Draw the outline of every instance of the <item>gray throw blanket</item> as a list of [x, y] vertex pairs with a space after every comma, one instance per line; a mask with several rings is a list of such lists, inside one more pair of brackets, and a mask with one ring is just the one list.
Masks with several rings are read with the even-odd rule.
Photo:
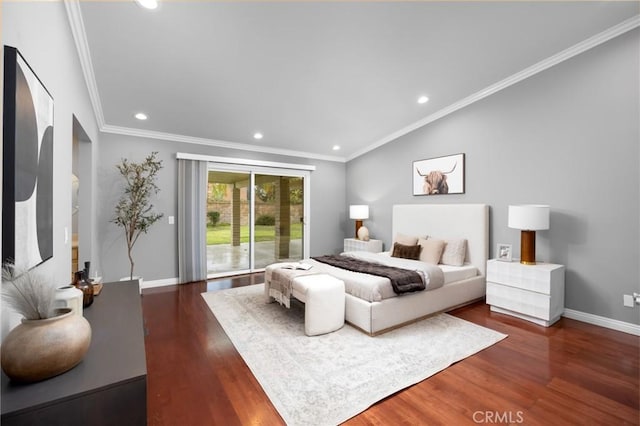
[[383, 265], [378, 264], [340, 255], [324, 255], [326, 256], [311, 257], [316, 261], [347, 270], [385, 277], [389, 279], [395, 293], [399, 294], [423, 290], [425, 289], [425, 284], [420, 275], [415, 271]]

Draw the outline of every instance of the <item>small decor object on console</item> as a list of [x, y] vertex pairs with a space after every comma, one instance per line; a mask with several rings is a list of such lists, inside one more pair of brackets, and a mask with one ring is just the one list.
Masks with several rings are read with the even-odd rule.
[[84, 277], [84, 271], [76, 271], [74, 278], [73, 286], [82, 291], [83, 295], [83, 308], [89, 307], [93, 302], [93, 295], [94, 297], [93, 287]]
[[54, 309], [55, 299], [55, 286], [32, 270], [17, 269], [11, 264], [3, 266], [2, 277], [2, 298], [15, 311], [24, 317], [21, 324], [14, 328], [3, 341], [0, 363], [5, 374], [14, 381], [31, 382], [43, 380], [65, 372], [76, 366], [82, 359], [88, 350], [91, 340], [91, 326], [83, 316], [74, 314], [70, 308]]
[[512, 260], [512, 246], [509, 244], [504, 244], [498, 243], [496, 252], [497, 260], [509, 262], [513, 261]]
[[99, 277], [99, 281], [94, 278], [92, 281], [93, 291], [94, 297], [99, 295], [103, 288], [102, 277]]
[[72, 285], [65, 285], [67, 286], [57, 287], [56, 292], [55, 306], [58, 308], [70, 308], [74, 314], [81, 316], [83, 315], [83, 292], [74, 286]]

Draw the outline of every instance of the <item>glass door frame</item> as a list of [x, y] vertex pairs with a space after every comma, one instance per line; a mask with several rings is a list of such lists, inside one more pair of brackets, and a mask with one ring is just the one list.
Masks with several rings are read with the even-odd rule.
[[211, 274], [206, 274], [208, 279], [226, 276], [238, 275], [264, 271], [265, 267], [257, 268], [255, 266], [255, 175], [264, 175], [290, 177], [299, 177], [303, 179], [303, 205], [302, 238], [302, 258], [308, 255], [310, 251], [310, 195], [310, 178], [311, 174], [309, 170], [305, 170], [244, 164], [237, 164], [224, 162], [208, 161], [208, 171], [232, 172], [249, 174], [249, 188], [247, 192], [249, 199], [249, 269], [222, 272]]

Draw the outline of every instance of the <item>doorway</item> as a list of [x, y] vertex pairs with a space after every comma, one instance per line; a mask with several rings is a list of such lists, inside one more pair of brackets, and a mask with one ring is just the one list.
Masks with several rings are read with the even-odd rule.
[[71, 178], [72, 204], [71, 209], [72, 215], [71, 264], [72, 278], [73, 272], [84, 269], [84, 262], [91, 261], [92, 249], [92, 220], [93, 216], [92, 193], [92, 160], [92, 144], [85, 131], [75, 116], [73, 116], [72, 131], [72, 173]]
[[209, 163], [207, 194], [207, 274], [209, 278], [260, 271], [270, 264], [276, 262], [297, 261], [303, 259], [308, 250], [307, 236], [308, 200], [308, 172], [283, 169], [277, 169]]

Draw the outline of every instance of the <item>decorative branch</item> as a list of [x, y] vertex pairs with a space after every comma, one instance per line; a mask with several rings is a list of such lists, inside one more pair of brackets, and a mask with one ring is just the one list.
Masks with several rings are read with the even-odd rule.
[[14, 310], [28, 320], [36, 320], [49, 318], [53, 316], [53, 304], [55, 297], [55, 283], [46, 279], [45, 277], [31, 270], [19, 268], [12, 264], [5, 264], [2, 268], [2, 299]]

